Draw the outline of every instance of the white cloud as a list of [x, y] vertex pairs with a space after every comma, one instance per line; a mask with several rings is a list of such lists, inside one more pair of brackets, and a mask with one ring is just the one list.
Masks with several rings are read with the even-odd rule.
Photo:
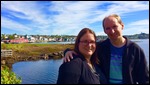
[[147, 19], [144, 20], [136, 21], [129, 24], [129, 26], [149, 26], [149, 20]]
[[32, 29], [30, 27], [26, 26], [23, 25], [17, 22], [4, 17], [1, 17], [2, 21], [1, 22], [1, 26], [5, 28], [12, 29], [10, 30], [15, 30], [19, 32], [22, 31], [20, 32], [24, 31], [22, 32], [28, 32]]
[[150, 34], [149, 33], [149, 20], [148, 19], [144, 19], [146, 20], [135, 21], [129, 24], [125, 25], [124, 32], [125, 35], [130, 35], [128, 34], [133, 35], [133, 33], [136, 34], [138, 34], [142, 32]]
[[[57, 34], [59, 35], [64, 34], [71, 34], [75, 35], [78, 34], [79, 30], [80, 30], [85, 27], [92, 27], [93, 23], [101, 23], [102, 19], [107, 15], [114, 13], [116, 13], [122, 16], [126, 16], [126, 14], [132, 14], [132, 12], [134, 12], [144, 10], [149, 10], [149, 2], [143, 2], [129, 1], [131, 2], [125, 1], [99, 1], [51, 1], [47, 2], [23, 1], [2, 1], [1, 4], [2, 11], [2, 15], [0, 16], [5, 17], [0, 20], [2, 21], [7, 18], [11, 22], [9, 22], [12, 26], [14, 23], [21, 24], [22, 27], [27, 27], [31, 29], [32, 27], [32, 31], [28, 34], [33, 34], [31, 33], [38, 34], [48, 34], [46, 35]], [[29, 22], [27, 24], [23, 24], [19, 21], [10, 20], [14, 17], [24, 20], [24, 22], [27, 21]], [[8, 15], [3, 16], [3, 11], [8, 13], [6, 14]], [[6, 23], [7, 22], [2, 22], [3, 27]], [[6, 27], [9, 29], [16, 30], [16, 29], [9, 28], [9, 26]], [[99, 31], [97, 34], [105, 33]], [[100, 28], [96, 28], [94, 29], [98, 29]], [[21, 30], [24, 31], [24, 29]]]

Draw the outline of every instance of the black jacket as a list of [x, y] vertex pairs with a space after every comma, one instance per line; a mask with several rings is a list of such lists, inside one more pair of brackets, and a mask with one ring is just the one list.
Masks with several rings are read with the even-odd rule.
[[[58, 77], [57, 84], [98, 84], [100, 83], [99, 78], [99, 73], [92, 73], [84, 58], [80, 56], [81, 57], [77, 56], [74, 55], [74, 58], [69, 62], [64, 63], [60, 66], [59, 71]], [[96, 64], [95, 67], [97, 69], [98, 69]]]
[[[143, 50], [135, 43], [131, 41], [125, 37], [127, 41], [126, 46], [123, 53], [122, 64], [123, 82], [126, 84], [136, 84], [138, 82], [140, 84], [144, 84], [149, 83], [149, 72], [145, 56]], [[108, 39], [105, 40], [97, 43], [97, 51], [100, 62], [100, 67], [102, 71], [105, 75], [107, 80], [109, 80], [110, 61], [110, 40]]]

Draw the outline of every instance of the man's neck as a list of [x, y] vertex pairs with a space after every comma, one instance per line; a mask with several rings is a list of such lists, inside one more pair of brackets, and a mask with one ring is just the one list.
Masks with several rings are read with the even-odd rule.
[[120, 38], [114, 41], [112, 40], [110, 40], [111, 44], [116, 47], [121, 47], [125, 45], [126, 41], [127, 40], [123, 37], [120, 37]]

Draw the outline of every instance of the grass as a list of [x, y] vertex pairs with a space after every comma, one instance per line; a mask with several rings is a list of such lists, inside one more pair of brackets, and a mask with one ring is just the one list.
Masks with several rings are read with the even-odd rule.
[[34, 44], [26, 43], [22, 43], [20, 44], [1, 44], [1, 49], [12, 49], [15, 54], [26, 55], [30, 56], [34, 56], [35, 55], [36, 56], [37, 55], [51, 53], [56, 52], [63, 51], [67, 48], [71, 48], [72, 49], [74, 45], [75, 44]]

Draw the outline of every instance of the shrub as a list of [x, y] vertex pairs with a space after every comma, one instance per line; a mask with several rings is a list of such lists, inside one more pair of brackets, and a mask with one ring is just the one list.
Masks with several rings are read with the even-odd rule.
[[1, 65], [1, 84], [21, 84], [22, 80], [21, 81], [21, 77], [19, 77], [17, 78], [16, 74], [10, 70], [7, 66], [3, 66], [3, 68]]

